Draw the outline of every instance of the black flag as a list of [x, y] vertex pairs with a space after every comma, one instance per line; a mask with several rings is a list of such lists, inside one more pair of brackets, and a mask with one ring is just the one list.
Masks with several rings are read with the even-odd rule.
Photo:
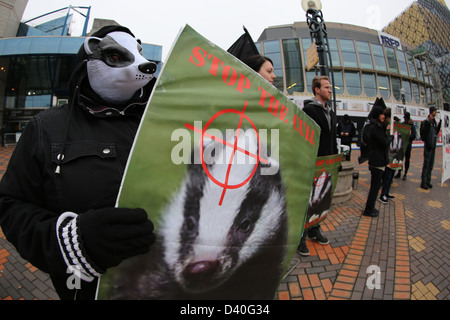
[[243, 30], [244, 28], [244, 34], [240, 37], [238, 39], [227, 51], [228, 52], [234, 56], [242, 61], [246, 58], [250, 57], [250, 56], [259, 54], [259, 52], [257, 48], [250, 35], [244, 25]]

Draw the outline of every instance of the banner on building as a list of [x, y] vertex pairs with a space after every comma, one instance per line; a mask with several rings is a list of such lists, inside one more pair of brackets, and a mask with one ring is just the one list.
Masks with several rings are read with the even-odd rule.
[[157, 238], [149, 253], [126, 260], [117, 267], [108, 270], [100, 279], [97, 295], [99, 299], [272, 299], [294, 254], [303, 230], [315, 168], [320, 132], [320, 128], [278, 90], [239, 60], [202, 37], [187, 25], [181, 32], [157, 81], [136, 137], [117, 202], [118, 207], [144, 208], [154, 224]]
[[307, 216], [304, 228], [306, 230], [314, 226], [321, 224], [327, 217], [331, 206], [334, 193], [338, 180], [339, 168], [344, 157], [344, 154], [339, 154], [327, 156], [318, 157], [316, 161], [316, 171], [314, 179], [307, 212]]
[[450, 179], [450, 112], [441, 110], [440, 113], [441, 121], [442, 142], [443, 158], [442, 177], [441, 184], [443, 185], [446, 180]]

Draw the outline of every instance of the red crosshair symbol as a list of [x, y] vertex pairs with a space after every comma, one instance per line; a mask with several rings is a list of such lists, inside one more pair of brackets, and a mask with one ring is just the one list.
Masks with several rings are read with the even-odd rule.
[[[185, 123], [185, 127], [198, 133], [202, 134], [200, 141], [200, 156], [203, 168], [208, 177], [217, 185], [223, 188], [223, 191], [218, 205], [221, 206], [227, 189], [236, 189], [241, 187], [247, 183], [252, 178], [256, 171], [260, 161], [268, 165], [268, 161], [260, 157], [260, 141], [258, 132], [255, 125], [247, 115], [244, 114], [248, 103], [246, 102], [242, 111], [231, 109], [222, 110], [211, 117], [202, 130], [187, 123]], [[233, 150], [228, 165], [225, 182], [218, 181], [209, 171], [204, 160], [203, 153], [203, 141], [205, 136], [225, 145], [234, 149]], [[235, 138], [234, 144], [212, 135], [206, 132], [214, 120], [220, 116], [229, 113], [239, 114], [240, 118], [237, 130], [237, 134]], [[228, 182], [234, 156], [236, 151], [241, 152], [257, 160], [256, 164], [251, 174], [241, 183], [234, 185], [229, 185]], [[240, 131], [244, 118], [248, 121], [256, 132], [258, 143], [258, 156], [248, 151], [237, 146]]]
[[[319, 170], [314, 178], [314, 185], [317, 186], [322, 186], [325, 182], [328, 175], [327, 171], [323, 168], [320, 170]], [[322, 177], [322, 173], [325, 173], [325, 177]]]

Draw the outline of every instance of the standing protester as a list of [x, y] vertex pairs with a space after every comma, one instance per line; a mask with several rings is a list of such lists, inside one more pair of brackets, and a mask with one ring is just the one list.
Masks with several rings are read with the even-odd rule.
[[272, 60], [270, 58], [260, 55], [254, 55], [247, 58], [242, 61], [246, 64], [268, 81], [273, 85], [275, 78], [276, 80], [276, 76], [274, 73], [274, 69]]
[[431, 176], [434, 164], [435, 156], [435, 152], [438, 136], [441, 126], [441, 120], [438, 125], [435, 119], [437, 112], [436, 107], [430, 107], [428, 118], [421, 122], [420, 132], [421, 138], [424, 143], [424, 159], [421, 178], [421, 185], [420, 187], [426, 190], [433, 187], [431, 183]]
[[[410, 133], [407, 147], [405, 152], [404, 163], [404, 174], [402, 180], [407, 180], [407, 175], [410, 165], [410, 161], [412, 149], [412, 144], [415, 139], [416, 139], [417, 135], [413, 120], [410, 118], [410, 114], [409, 112], [405, 112], [404, 116], [404, 120], [403, 124], [411, 125], [411, 129]], [[395, 178], [400, 178], [402, 170], [399, 170]]]
[[343, 118], [339, 123], [337, 129], [338, 136], [339, 136], [341, 140], [341, 144], [344, 145], [349, 146], [349, 152], [347, 156], [346, 154], [346, 159], [347, 161], [351, 161], [351, 146], [353, 138], [354, 134], [355, 136], [356, 131], [355, 127], [348, 114], [345, 114]]
[[[390, 168], [391, 167], [386, 166], [384, 170], [382, 181], [381, 194], [379, 199], [383, 204], [387, 204], [388, 200], [396, 198], [394, 196], [390, 194], [390, 189], [393, 179], [395, 172], [396, 171]], [[384, 110], [385, 120], [384, 118], [384, 123], [388, 130], [389, 128], [390, 130], [391, 122], [391, 109], [389, 108]], [[397, 122], [400, 120], [396, 117], [394, 117], [395, 121]]]
[[[303, 111], [317, 123], [321, 129], [318, 153], [317, 156], [325, 156], [337, 154], [336, 130], [335, 115], [328, 102], [331, 100], [331, 86], [329, 78], [325, 76], [315, 76], [312, 81], [312, 89], [314, 93], [314, 97], [311, 99], [305, 100]], [[303, 232], [297, 251], [300, 255], [307, 256], [310, 254], [306, 244], [306, 236], [309, 236], [313, 240], [323, 245], [328, 244], [329, 240], [320, 233], [320, 225], [317, 225]]]
[[387, 129], [385, 123], [384, 124], [385, 115], [381, 106], [374, 106], [370, 114], [371, 118], [365, 141], [368, 141], [369, 149], [369, 169], [371, 173], [371, 181], [370, 188], [363, 215], [365, 216], [376, 217], [379, 215], [379, 211], [375, 208], [375, 204], [381, 185], [385, 166], [388, 164], [388, 151], [389, 145], [393, 138], [387, 135]]
[[[94, 300], [99, 277], [107, 270], [119, 264], [127, 258], [148, 252], [155, 239], [153, 223], [149, 220], [146, 211], [140, 208], [116, 208], [116, 201], [131, 148], [146, 105], [155, 82], [156, 65], [143, 57], [140, 42], [127, 28], [120, 26], [106, 26], [87, 38], [78, 53], [78, 64], [69, 81], [69, 104], [48, 109], [35, 116], [27, 125], [16, 147], [0, 184], [0, 224], [7, 240], [11, 242], [22, 257], [41, 270], [49, 274], [55, 289], [61, 299]], [[79, 279], [76, 285], [67, 285], [74, 276]]]

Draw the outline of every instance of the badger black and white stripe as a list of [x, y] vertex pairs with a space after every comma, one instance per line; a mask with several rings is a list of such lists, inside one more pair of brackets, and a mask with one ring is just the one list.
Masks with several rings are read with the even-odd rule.
[[[150, 299], [272, 299], [282, 275], [287, 243], [287, 222], [285, 192], [278, 162], [270, 157], [268, 163], [262, 163], [238, 150], [247, 150], [254, 155], [258, 155], [259, 146], [254, 130], [240, 130], [237, 142], [238, 152], [220, 142], [215, 141], [204, 145], [203, 154], [210, 176], [206, 172], [201, 164], [190, 164], [184, 181], [164, 214], [159, 233], [161, 241], [160, 250], [152, 250], [153, 257], [147, 258], [143, 272], [139, 273], [135, 267], [125, 272], [133, 275], [129, 277], [120, 276], [122, 284], [117, 285], [115, 298]], [[227, 181], [229, 186], [238, 185], [251, 176], [249, 181], [239, 188], [225, 190], [209, 177], [214, 177], [218, 181]], [[270, 170], [271, 175], [260, 174], [264, 166], [277, 167], [277, 170]], [[227, 141], [234, 144], [234, 138]], [[233, 162], [229, 164], [234, 153]], [[135, 285], [138, 289], [130, 289]]]

